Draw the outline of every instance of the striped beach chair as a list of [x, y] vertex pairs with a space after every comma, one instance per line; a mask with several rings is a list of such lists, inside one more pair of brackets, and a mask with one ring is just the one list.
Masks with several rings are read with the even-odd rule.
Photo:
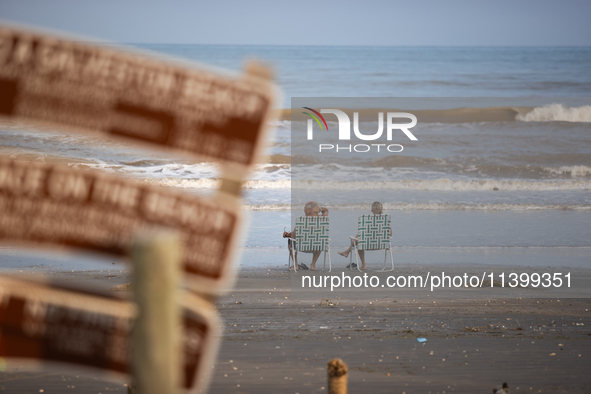
[[[358, 250], [368, 251], [373, 250], [385, 250], [385, 259], [383, 268], [380, 272], [386, 271], [387, 259], [388, 252], [390, 253], [391, 261], [391, 268], [387, 271], [394, 271], [394, 266], [391, 243], [391, 216], [383, 213], [378, 215], [363, 215], [358, 218], [358, 233], [357, 237], [349, 237], [353, 242], [357, 267], [359, 271], [359, 257]], [[352, 270], [352, 255], [351, 253], [349, 266]]]
[[295, 259], [298, 252], [311, 253], [319, 251], [324, 251], [324, 261], [323, 270], [325, 270], [327, 253], [329, 262], [329, 273], [331, 270], [331, 264], [329, 238], [329, 221], [327, 216], [303, 216], [296, 219], [295, 234], [295, 238], [290, 238], [290, 246], [289, 269], [293, 261], [295, 267]]

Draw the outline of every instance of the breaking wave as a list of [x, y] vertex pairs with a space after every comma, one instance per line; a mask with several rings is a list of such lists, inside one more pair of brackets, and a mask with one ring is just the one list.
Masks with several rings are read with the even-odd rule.
[[[567, 107], [558, 103], [538, 107], [516, 106], [482, 107], [478, 108], [431, 109], [399, 110], [413, 113], [421, 123], [465, 123], [522, 121], [531, 122], [561, 121], [572, 122], [591, 122], [591, 106]], [[360, 121], [369, 122], [377, 122], [377, 112], [389, 112], [392, 110], [376, 108], [370, 109], [362, 108], [348, 110], [351, 112], [358, 112]], [[289, 118], [293, 121], [299, 121], [306, 120], [298, 113], [294, 113], [292, 118], [291, 109], [284, 109], [281, 116], [285, 118], [282, 122], [275, 124], [285, 127], [290, 127]]]
[[[214, 178], [201, 178], [197, 179], [175, 178], [149, 178], [144, 180], [144, 182], [155, 185], [174, 187], [188, 189], [217, 189], [220, 185], [220, 179]], [[291, 189], [291, 181], [283, 179], [284, 180], [267, 181], [269, 180], [248, 180], [243, 185], [244, 189]]]
[[[591, 190], [591, 180], [537, 181], [511, 180], [456, 180], [444, 178], [425, 180], [408, 179], [389, 181], [331, 181], [297, 180], [292, 181], [287, 179], [275, 180], [247, 180], [242, 187], [246, 189], [288, 189], [292, 188], [296, 190], [414, 190], [437, 191], [549, 191], [572, 190]], [[219, 187], [221, 181], [216, 178], [187, 179], [179, 178], [150, 178], [143, 181], [151, 184], [189, 189], [215, 189]]]
[[544, 167], [543, 169], [548, 172], [552, 174], [559, 175], [569, 175], [572, 177], [583, 177], [591, 175], [591, 167], [586, 166], [582, 165], [575, 166], [562, 166], [558, 168], [550, 167]]
[[571, 107], [566, 107], [561, 104], [554, 103], [549, 105], [534, 108], [534, 109], [524, 114], [519, 112], [516, 117], [517, 120], [527, 122], [549, 122], [553, 121], [576, 122], [591, 122], [591, 106]]

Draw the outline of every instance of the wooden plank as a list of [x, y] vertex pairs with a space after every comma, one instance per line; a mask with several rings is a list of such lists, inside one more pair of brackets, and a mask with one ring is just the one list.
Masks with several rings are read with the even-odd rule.
[[35, 245], [52, 247], [81, 248], [119, 256], [127, 256], [134, 236], [138, 231], [155, 227], [165, 227], [178, 231], [181, 235], [184, 276], [191, 286], [199, 292], [214, 294], [228, 286], [231, 279], [242, 215], [238, 200], [221, 194], [211, 198], [203, 198], [169, 188], [156, 187], [130, 179], [65, 166], [0, 159], [0, 242], [15, 245]]
[[[76, 364], [104, 371], [107, 377], [130, 378], [130, 340], [131, 330], [136, 314], [136, 307], [132, 302], [107, 294], [76, 290], [62, 286], [23, 280], [0, 276], [0, 356], [25, 367], [32, 366], [38, 361]], [[181, 340], [183, 357], [182, 370], [182, 387], [191, 392], [197, 392], [208, 384], [219, 341], [217, 333], [219, 318], [213, 306], [191, 293], [183, 291], [181, 298], [183, 331]]]
[[250, 65], [244, 75], [235, 75], [198, 67], [193, 63], [169, 60], [139, 51], [83, 42], [74, 37], [60, 36], [0, 24], [0, 117], [66, 129], [123, 138], [152, 147], [168, 149], [209, 161], [220, 162], [236, 169], [250, 167], [255, 164], [262, 150], [276, 91], [268, 78], [270, 72], [261, 65]]

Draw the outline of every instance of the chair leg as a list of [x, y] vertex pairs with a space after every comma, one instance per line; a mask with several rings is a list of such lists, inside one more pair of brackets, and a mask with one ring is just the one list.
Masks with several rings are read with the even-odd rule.
[[390, 271], [394, 271], [394, 267], [393, 254], [391, 248], [392, 250], [391, 246], [388, 250], [390, 252], [392, 267]]
[[[394, 271], [394, 265], [391, 248], [392, 247], [385, 249], [385, 254], [384, 267], [380, 270], [377, 272], [381, 272]], [[386, 269], [387, 262], [387, 258], [388, 252], [390, 253], [391, 259], [392, 268], [390, 269]]]
[[377, 271], [378, 272], [384, 272], [386, 271], [385, 266], [386, 268], [387, 256], [387, 251], [385, 248], [385, 257], [384, 264], [383, 268]]
[[354, 248], [356, 259], [357, 269], [360, 273], [361, 272], [360, 267], [360, 265], [359, 260], [360, 260], [358, 252], [357, 246], [355, 246], [355, 250]]
[[293, 247], [291, 250], [291, 256], [293, 260], [294, 266], [294, 271], [297, 272], [296, 260], [297, 252], [296, 252]]
[[[331, 267], [331, 262], [330, 247], [328, 247], [328, 251], [329, 267], [329, 271], [327, 272], [331, 272], [332, 266]], [[325, 258], [326, 256], [326, 250], [325, 252]]]
[[323, 271], [325, 270], [326, 262], [326, 249], [324, 252], [324, 259], [322, 272]]

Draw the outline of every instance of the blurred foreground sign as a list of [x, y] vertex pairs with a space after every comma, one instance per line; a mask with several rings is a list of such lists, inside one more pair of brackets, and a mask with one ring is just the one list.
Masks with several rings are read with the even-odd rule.
[[233, 254], [236, 247], [241, 214], [238, 202], [218, 196], [213, 200], [175, 191], [170, 188], [154, 187], [129, 179], [62, 166], [0, 159], [0, 242], [83, 248], [125, 257], [138, 230], [154, 227], [167, 227], [179, 231], [182, 237], [185, 278], [200, 292], [216, 293], [224, 286], [232, 273]]
[[[0, 357], [19, 360], [19, 365], [33, 364], [38, 360], [72, 363], [94, 368], [98, 368], [117, 375], [127, 376], [130, 372], [130, 335], [136, 312], [135, 306], [132, 302], [116, 298], [106, 294], [98, 294], [57, 287], [35, 282], [19, 280], [0, 276]], [[217, 350], [217, 331], [218, 319], [216, 310], [200, 298], [186, 292], [182, 294], [183, 320], [183, 387], [196, 393], [200, 387], [206, 387]]]
[[56, 127], [122, 137], [191, 154], [210, 161], [247, 166], [254, 164], [260, 151], [273, 98], [273, 88], [267, 79], [255, 76], [265, 72], [262, 68], [238, 78], [233, 76], [198, 68], [188, 63], [166, 60], [139, 52], [98, 45], [6, 26], [0, 26], [0, 116], [38, 123]]

